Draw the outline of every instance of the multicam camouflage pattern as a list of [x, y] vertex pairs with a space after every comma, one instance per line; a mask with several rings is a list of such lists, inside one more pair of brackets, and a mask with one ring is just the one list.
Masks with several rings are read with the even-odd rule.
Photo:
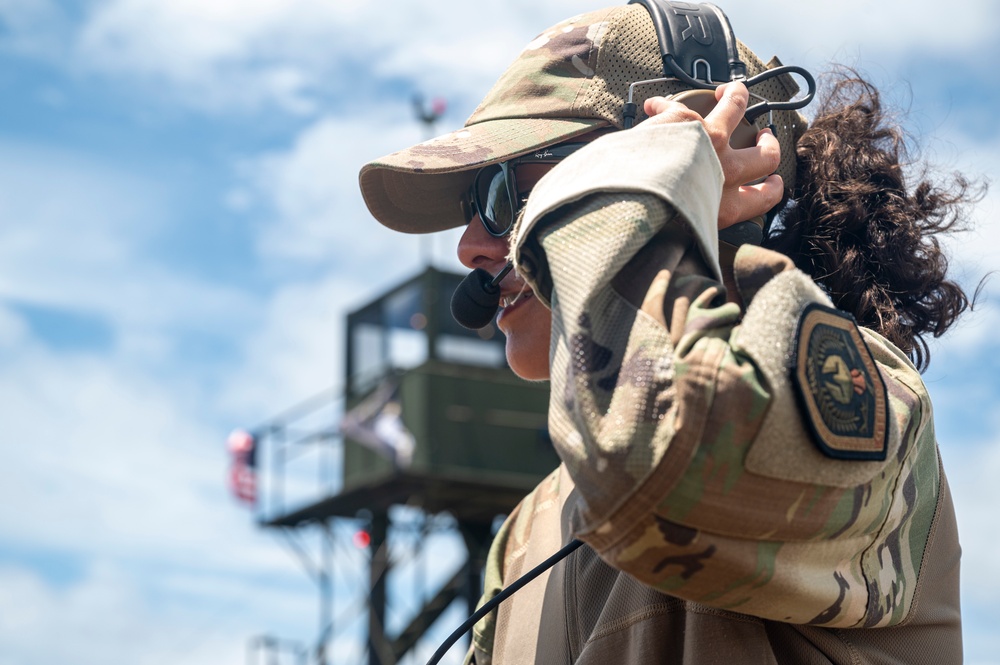
[[[461, 205], [475, 169], [569, 139], [602, 127], [623, 128], [623, 106], [630, 83], [664, 77], [655, 30], [647, 10], [639, 5], [621, 5], [576, 16], [549, 28], [532, 41], [499, 79], [467, 122], [466, 127], [373, 161], [362, 168], [360, 178], [361, 191], [373, 216], [391, 229], [411, 233], [426, 233], [462, 225], [469, 220]], [[773, 118], [783, 157], [778, 172], [790, 188], [795, 179], [794, 145], [808, 124], [798, 112], [777, 112]], [[772, 100], [788, 100], [799, 90], [793, 79], [785, 74], [754, 88], [753, 92]], [[675, 81], [638, 88], [635, 99], [641, 111], [643, 101], [650, 96], [674, 94], [688, 88], [685, 84]], [[741, 43], [740, 54], [751, 76], [781, 63], [774, 58], [766, 64]], [[762, 129], [768, 120], [762, 116], [756, 125]]]
[[[934, 644], [937, 660], [899, 659], [890, 662], [959, 662], [961, 649], [957, 601], [957, 538], [937, 521], [953, 519], [940, 469], [928, 395], [915, 368], [893, 345], [867, 329], [862, 333], [888, 389], [889, 445], [885, 461], [849, 461], [826, 458], [811, 441], [791, 383], [796, 324], [806, 305], [830, 301], [788, 258], [761, 248], [743, 247], [736, 256], [735, 275], [744, 307], [727, 301], [724, 288], [711, 278], [689, 226], [715, 223], [714, 219], [683, 220], [666, 201], [646, 193], [594, 193], [536, 219], [530, 210], [515, 233], [513, 253], [518, 268], [553, 308], [550, 432], [575, 490], [543, 528], [532, 523], [539, 504], [553, 501], [549, 478], [507, 523], [491, 556], [491, 582], [496, 588], [521, 574], [509, 565], [532, 546], [528, 534], [571, 532], [586, 541], [609, 565], [681, 601], [688, 612], [693, 605], [791, 625], [813, 645], [832, 639], [822, 662], [887, 662], [888, 643]], [[488, 662], [493, 638], [506, 628], [484, 621], [476, 628], [476, 663]], [[556, 168], [538, 188], [571, 188]], [[535, 587], [535, 610], [548, 603], [545, 584]], [[685, 652], [683, 663], [718, 662]], [[600, 141], [587, 148], [593, 161], [600, 164]], [[883, 629], [822, 633], [820, 629]], [[926, 622], [924, 633], [902, 632]], [[923, 614], [917, 618], [917, 598], [922, 592]], [[951, 588], [930, 591], [937, 583]]]
[[[766, 368], [740, 341], [756, 335], [778, 346], [792, 342], [740, 324], [738, 308], [721, 300], [719, 288], [688, 272], [682, 261], [657, 276], [650, 288], [666, 295], [645, 302], [644, 311], [658, 321], [684, 322], [679, 341], [671, 350], [665, 332], [638, 316], [631, 330], [594, 324], [597, 318], [585, 311], [559, 315], [558, 320], [581, 322], [558, 335], [567, 340], [572, 361], [553, 367], [553, 391], [574, 398], [552, 403], [553, 438], [586, 502], [578, 524], [584, 538], [613, 565], [666, 592], [706, 604], [774, 620], [842, 628], [886, 626], [904, 620], [910, 607], [938, 495], [938, 463], [926, 394], [915, 371], [889, 352], [883, 354], [892, 394], [891, 460], [865, 463], [828, 460], [816, 451], [800, 417], [776, 423], [766, 415], [778, 400], [795, 401], [786, 384], [781, 391], [764, 379], [776, 368]], [[745, 460], [757, 442], [768, 439], [792, 439], [806, 461], [796, 468], [750, 471]], [[749, 247], [741, 252], [737, 275], [744, 283], [792, 266], [786, 258]], [[825, 467], [854, 464], [857, 483], [848, 485], [824, 477]], [[576, 253], [554, 229], [543, 243], [549, 257]], [[786, 280], [774, 280], [760, 290], [787, 289]], [[799, 309], [809, 301], [789, 299], [788, 304]], [[643, 495], [641, 509], [631, 498]], [[621, 349], [619, 364], [612, 349]]]

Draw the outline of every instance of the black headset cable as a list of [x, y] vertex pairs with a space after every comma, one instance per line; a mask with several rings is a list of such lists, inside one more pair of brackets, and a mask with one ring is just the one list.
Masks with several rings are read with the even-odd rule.
[[511, 595], [517, 591], [570, 554], [584, 544], [581, 540], [575, 539], [544, 561], [523, 575], [514, 582], [505, 588], [496, 596], [486, 603], [454, 631], [440, 646], [427, 663], [427, 665], [436, 665], [460, 637], [471, 629], [478, 621]]

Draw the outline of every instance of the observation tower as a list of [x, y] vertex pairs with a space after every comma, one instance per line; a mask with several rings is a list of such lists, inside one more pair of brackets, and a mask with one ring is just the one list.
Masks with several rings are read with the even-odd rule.
[[[492, 324], [479, 332], [462, 328], [452, 319], [449, 299], [463, 276], [428, 268], [347, 315], [344, 383], [255, 428], [259, 479], [257, 514], [258, 524], [283, 538], [320, 590], [320, 626], [315, 648], [296, 654], [297, 662], [346, 662], [331, 650], [346, 632], [357, 637], [359, 606], [366, 615], [368, 665], [419, 662], [416, 648], [425, 633], [451, 604], [461, 601], [463, 616], [473, 612], [482, 590], [482, 569], [498, 520], [559, 463], [547, 435], [548, 384], [523, 382], [506, 365], [503, 336]], [[443, 532], [459, 535], [464, 547], [463, 562], [435, 588], [413, 593], [412, 586], [442, 575], [423, 547], [430, 536]], [[281, 643], [273, 638], [256, 637], [248, 649], [249, 664], [262, 653], [278, 658], [266, 645]], [[355, 578], [363, 565], [367, 579], [352, 590], [344, 571], [352, 568]]]

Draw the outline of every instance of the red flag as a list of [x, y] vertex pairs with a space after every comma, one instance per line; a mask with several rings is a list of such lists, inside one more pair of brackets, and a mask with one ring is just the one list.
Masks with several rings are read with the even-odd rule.
[[257, 439], [255, 435], [244, 430], [237, 429], [230, 434], [227, 440], [227, 447], [231, 455], [231, 463], [229, 477], [230, 489], [236, 498], [251, 505], [255, 504], [257, 496], [256, 487], [256, 463]]

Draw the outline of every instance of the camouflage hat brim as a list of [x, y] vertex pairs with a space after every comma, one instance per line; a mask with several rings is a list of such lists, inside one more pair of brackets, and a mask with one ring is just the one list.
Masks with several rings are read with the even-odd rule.
[[491, 119], [440, 136], [366, 164], [361, 170], [359, 178], [363, 197], [372, 215], [387, 228], [406, 233], [429, 233], [463, 225], [468, 221], [464, 202], [475, 173], [479, 168], [528, 153], [535, 149], [570, 139], [610, 125], [607, 121], [597, 118], [524, 118]]

